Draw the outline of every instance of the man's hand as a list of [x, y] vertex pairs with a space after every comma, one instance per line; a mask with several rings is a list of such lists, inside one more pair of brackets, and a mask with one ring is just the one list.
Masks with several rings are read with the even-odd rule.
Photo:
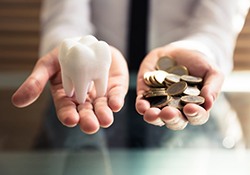
[[128, 85], [129, 81], [127, 64], [124, 58], [118, 50], [112, 47], [111, 46], [112, 54], [112, 61], [109, 76], [107, 93], [104, 97], [96, 98], [96, 93], [93, 87], [87, 95], [87, 99], [85, 103], [79, 105], [73, 96], [72, 98], [67, 97], [62, 86], [60, 66], [58, 60], [58, 50], [57, 48], [38, 60], [31, 74], [13, 95], [12, 100], [13, 104], [18, 107], [25, 107], [31, 104], [39, 97], [48, 81], [50, 81], [51, 92], [54, 102], [58, 118], [63, 124], [69, 127], [72, 127], [79, 124], [82, 131], [89, 134], [97, 132], [100, 127], [109, 127], [113, 121], [113, 112], [117, 112], [124, 106], [124, 99], [128, 89]]
[[[137, 86], [137, 90], [136, 109], [140, 114], [144, 116], [144, 120], [150, 124], [159, 125], [165, 125], [169, 128], [175, 130], [181, 130], [185, 128], [188, 123], [195, 125], [200, 125], [205, 123], [209, 118], [209, 112], [213, 104], [221, 90], [222, 85], [224, 78], [223, 74], [214, 66], [206, 61], [203, 54], [199, 52], [191, 50], [188, 50], [171, 46], [166, 46], [164, 47], [158, 48], [152, 51], [146, 56], [141, 65], [138, 75]], [[201, 106], [194, 104], [186, 104], [183, 109], [183, 114], [178, 109], [168, 106], [167, 106], [162, 109], [155, 108], [150, 106], [149, 102], [143, 98], [143, 94], [148, 88], [144, 81], [143, 76], [145, 72], [151, 71], [155, 70], [155, 66], [159, 58], [164, 56], [168, 56], [174, 59], [178, 64], [183, 65], [187, 67], [191, 75], [197, 76], [203, 78], [203, 86], [201, 90], [201, 94], [199, 94], [205, 98], [205, 103]]]

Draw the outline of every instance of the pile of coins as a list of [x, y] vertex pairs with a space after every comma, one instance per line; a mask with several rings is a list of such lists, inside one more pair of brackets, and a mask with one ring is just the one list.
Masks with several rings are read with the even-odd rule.
[[200, 88], [202, 87], [202, 83], [203, 79], [200, 77], [189, 75], [189, 71], [186, 67], [182, 65], [178, 65], [174, 60], [168, 57], [160, 57], [156, 65], [156, 70], [149, 72], [144, 73], [144, 83], [151, 88], [143, 94], [143, 97], [150, 102], [151, 107], [156, 107], [161, 109], [166, 106], [171, 106], [176, 108], [182, 110], [184, 105], [188, 103], [194, 103], [199, 105], [203, 104], [205, 100], [200, 94]]

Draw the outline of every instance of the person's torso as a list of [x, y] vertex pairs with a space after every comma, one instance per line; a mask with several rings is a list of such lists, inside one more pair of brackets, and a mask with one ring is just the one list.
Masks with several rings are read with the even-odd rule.
[[[150, 9], [149, 17], [148, 40], [149, 38], [148, 48], [151, 49], [164, 45], [181, 38], [186, 35], [186, 27], [188, 19], [190, 18], [195, 7], [199, 0], [151, 0], [149, 4], [149, 11]], [[126, 55], [125, 50], [126, 50], [128, 22], [129, 2], [128, 0], [91, 0], [92, 14], [92, 21], [95, 27], [95, 35], [101, 39], [106, 41], [119, 49]]]

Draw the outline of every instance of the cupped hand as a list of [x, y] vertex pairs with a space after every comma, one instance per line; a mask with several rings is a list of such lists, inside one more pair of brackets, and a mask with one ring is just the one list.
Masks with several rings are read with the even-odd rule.
[[58, 60], [58, 50], [57, 48], [53, 50], [48, 54], [38, 60], [32, 72], [26, 80], [12, 96], [12, 103], [17, 107], [25, 107], [31, 104], [39, 97], [48, 81], [50, 81], [50, 87], [58, 118], [63, 124], [69, 127], [72, 127], [79, 124], [82, 131], [89, 134], [96, 133], [100, 127], [109, 127], [113, 122], [113, 112], [118, 112], [123, 107], [125, 96], [128, 90], [128, 83], [129, 81], [127, 64], [121, 53], [113, 47], [111, 47], [112, 53], [112, 61], [109, 74], [108, 87], [105, 97], [96, 98], [95, 88], [93, 88], [89, 91], [86, 102], [82, 104], [78, 104], [74, 97], [67, 97], [62, 86], [60, 66]]
[[[143, 115], [145, 121], [151, 124], [161, 126], [165, 125], [169, 128], [173, 130], [180, 130], [184, 129], [189, 122], [192, 125], [201, 125], [207, 122], [209, 118], [209, 113], [211, 109], [213, 104], [221, 90], [222, 84], [224, 80], [224, 76], [222, 72], [215, 66], [211, 64], [206, 60], [205, 55], [197, 51], [184, 49], [185, 48], [178, 48], [175, 46], [167, 45], [167, 46], [155, 49], [150, 52], [145, 58], [141, 64], [138, 74], [137, 85], [137, 97], [135, 106], [139, 114]], [[144, 83], [143, 75], [146, 72], [155, 70], [155, 66], [159, 58], [164, 56], [168, 56], [174, 59], [177, 63], [177, 64], [186, 66], [188, 69], [190, 74], [196, 76], [203, 78], [203, 84], [200, 95], [205, 98], [205, 103], [201, 106], [194, 104], [186, 104], [183, 109], [183, 113], [177, 109], [173, 107], [167, 106], [162, 109], [151, 107], [148, 101], [143, 98], [143, 93], [150, 88]]]

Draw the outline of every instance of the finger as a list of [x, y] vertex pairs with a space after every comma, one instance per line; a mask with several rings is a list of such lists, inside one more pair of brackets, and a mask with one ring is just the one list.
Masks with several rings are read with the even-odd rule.
[[119, 86], [112, 88], [108, 93], [108, 104], [109, 106], [113, 112], [117, 112], [120, 111], [124, 104], [125, 97], [127, 92], [127, 88], [126, 90], [125, 88], [121, 86]]
[[47, 72], [46, 68], [43, 63], [39, 62], [38, 62], [34, 69], [32, 73], [18, 89], [13, 95], [12, 98], [12, 102], [15, 106], [20, 107], [24, 107], [29, 105], [32, 103], [39, 97], [43, 90], [49, 78], [48, 72]]
[[51, 86], [51, 92], [53, 99], [56, 111], [58, 118], [61, 122], [63, 124], [66, 126], [71, 127], [73, 127], [77, 125], [80, 119], [79, 115], [76, 109], [76, 105], [72, 100], [72, 98], [66, 96], [65, 92], [61, 86], [62, 85], [58, 85], [54, 86]]
[[203, 86], [201, 90], [201, 94], [199, 94], [205, 98], [205, 102], [203, 105], [203, 106], [206, 110], [210, 110], [212, 107], [219, 94], [221, 91], [222, 85], [224, 81], [224, 77], [223, 76], [220, 72], [216, 71], [210, 71], [206, 76], [204, 80], [204, 82]]
[[178, 109], [168, 106], [162, 109], [160, 114], [159, 115], [159, 116], [163, 121], [166, 125], [167, 128], [174, 130], [182, 130], [187, 126], [188, 122], [187, 120]]
[[57, 49], [54, 50], [54, 51], [42, 58], [38, 60], [31, 74], [12, 96], [12, 104], [18, 107], [24, 107], [29, 105], [35, 101], [40, 95], [49, 79], [55, 74], [55, 72], [59, 70], [59, 64], [57, 60]]
[[158, 116], [161, 111], [159, 108], [151, 108], [147, 110], [144, 115], [144, 119], [147, 123], [157, 126], [164, 126], [165, 124]]
[[150, 106], [149, 102], [144, 99], [143, 98], [143, 93], [150, 88], [145, 84], [144, 79], [144, 73], [146, 72], [155, 70], [155, 66], [161, 52], [150, 52], [144, 59], [139, 70], [137, 80], [137, 93], [136, 104], [135, 104], [137, 112], [142, 115], [150, 108]]
[[183, 111], [188, 120], [191, 125], [201, 125], [207, 122], [209, 118], [209, 112], [206, 111], [203, 107], [193, 104], [188, 104], [184, 106]]
[[38, 80], [35, 77], [31, 76], [32, 77], [28, 77], [26, 81], [21, 85], [17, 91], [13, 94], [12, 99], [12, 103], [17, 107], [25, 107], [29, 105], [35, 101], [38, 98], [42, 91], [44, 87], [44, 85]]
[[82, 131], [88, 134], [92, 134], [96, 133], [99, 129], [100, 127], [99, 122], [95, 114], [94, 113], [92, 104], [88, 102], [84, 102], [86, 103], [81, 104], [78, 106], [78, 110], [80, 118], [79, 124]]
[[139, 94], [136, 99], [136, 104], [135, 104], [137, 112], [142, 115], [145, 115], [145, 112], [150, 108], [150, 104], [147, 100], [143, 99], [143, 95], [138, 92]]
[[113, 115], [112, 111], [109, 107], [107, 103], [107, 98], [105, 97], [99, 97], [101, 98], [97, 98], [94, 102], [94, 110], [98, 120], [101, 127], [107, 128], [108, 127], [112, 124], [114, 119], [113, 120]]
[[128, 91], [129, 83], [129, 76], [127, 64], [124, 58], [120, 52], [116, 49], [112, 47], [111, 46], [112, 52], [112, 62], [109, 75], [108, 89], [107, 93], [108, 92], [107, 96], [108, 98], [108, 104], [112, 110], [113, 112], [117, 112], [122, 108], [124, 104], [124, 100], [126, 95]]

